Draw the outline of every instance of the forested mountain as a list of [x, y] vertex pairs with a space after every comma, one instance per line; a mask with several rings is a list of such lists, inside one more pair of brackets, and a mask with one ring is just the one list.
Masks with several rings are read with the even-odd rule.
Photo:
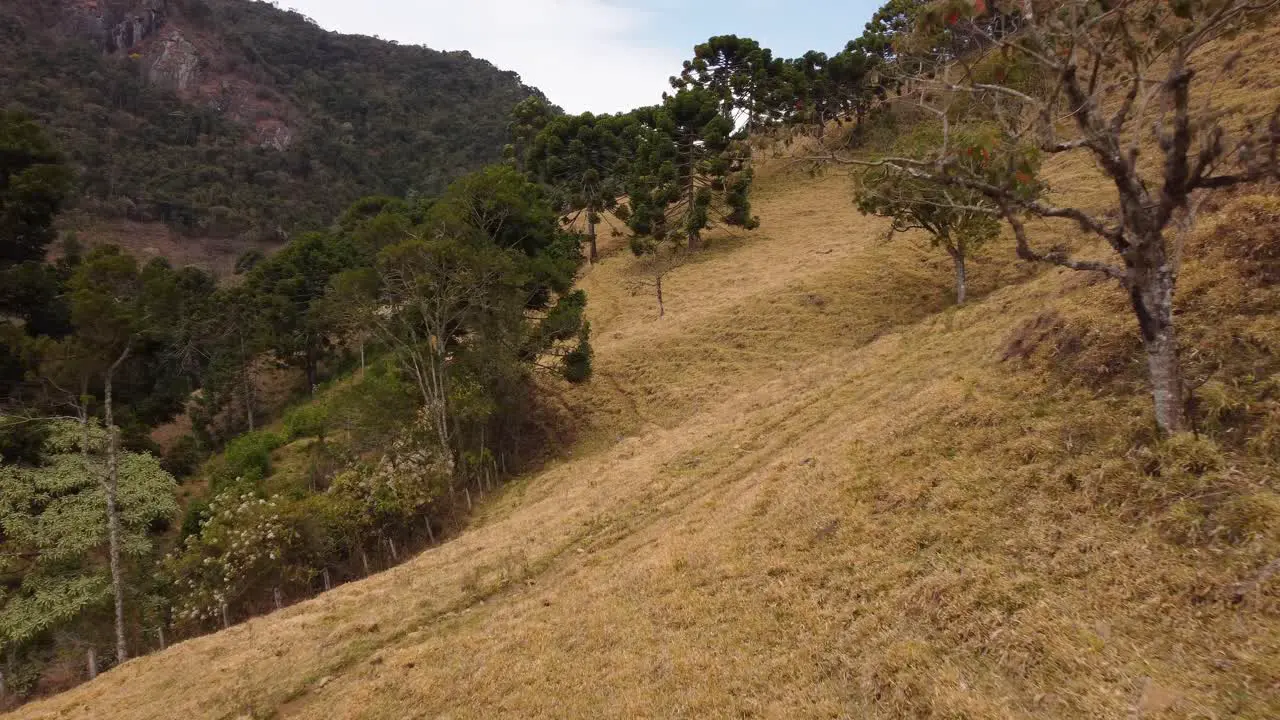
[[182, 235], [274, 241], [298, 229], [325, 224], [354, 200], [370, 194], [437, 194], [451, 179], [500, 158], [510, 108], [536, 92], [518, 78], [464, 52], [444, 52], [326, 31], [302, 15], [252, 0], [0, 0], [0, 107], [25, 110], [46, 125], [77, 172], [82, 218], [163, 222]]

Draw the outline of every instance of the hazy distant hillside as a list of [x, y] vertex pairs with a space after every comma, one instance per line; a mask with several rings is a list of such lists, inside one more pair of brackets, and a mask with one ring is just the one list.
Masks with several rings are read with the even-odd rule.
[[48, 124], [78, 169], [83, 197], [78, 205], [92, 223], [119, 230], [123, 223], [161, 221], [186, 236], [271, 240], [297, 228], [326, 223], [353, 199], [373, 193], [437, 192], [451, 178], [500, 158], [509, 108], [536, 91], [523, 85], [518, 76], [464, 53], [445, 53], [368, 38], [328, 33], [299, 14], [251, 0], [0, 0], [0, 105], [23, 107]]

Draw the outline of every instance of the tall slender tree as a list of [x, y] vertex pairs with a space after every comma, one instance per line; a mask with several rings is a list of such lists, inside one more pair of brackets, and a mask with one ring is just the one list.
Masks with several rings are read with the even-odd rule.
[[73, 340], [84, 352], [87, 362], [83, 369], [94, 374], [101, 387], [104, 430], [107, 434], [106, 443], [105, 472], [102, 480], [106, 509], [109, 560], [112, 591], [114, 598], [117, 661], [122, 662], [128, 658], [125, 624], [125, 592], [121, 562], [121, 523], [118, 497], [120, 472], [120, 434], [116, 422], [115, 388], [120, 371], [148, 328], [151, 310], [144, 305], [141, 279], [136, 261], [113, 246], [102, 246], [91, 251], [70, 281], [72, 316], [76, 329]]
[[780, 79], [782, 63], [774, 58], [771, 50], [763, 47], [755, 40], [734, 35], [714, 36], [706, 42], [695, 46], [693, 58], [684, 62], [681, 74], [670, 79], [673, 89], [677, 91], [699, 88], [706, 90], [719, 98], [723, 114], [737, 127], [741, 127], [748, 133], [756, 131], [770, 114], [770, 100]]

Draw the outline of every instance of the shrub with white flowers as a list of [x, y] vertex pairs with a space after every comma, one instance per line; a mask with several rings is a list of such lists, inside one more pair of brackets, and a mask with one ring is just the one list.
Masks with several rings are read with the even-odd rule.
[[203, 626], [220, 622], [224, 608], [234, 608], [236, 603], [267, 587], [277, 587], [296, 572], [289, 566], [288, 555], [298, 536], [283, 517], [280, 497], [265, 499], [239, 488], [232, 488], [216, 497], [210, 504], [208, 518], [198, 534], [189, 536], [165, 561], [166, 569], [174, 589], [173, 613], [175, 624], [182, 626]]

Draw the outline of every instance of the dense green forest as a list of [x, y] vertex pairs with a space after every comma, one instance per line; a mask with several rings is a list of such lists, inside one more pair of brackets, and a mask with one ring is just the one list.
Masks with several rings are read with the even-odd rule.
[[[518, 76], [463, 53], [449, 53], [327, 32], [300, 15], [254, 0], [169, 0], [163, 4], [163, 26], [135, 47], [106, 52], [72, 24], [62, 4], [7, 0], [0, 2], [0, 107], [28, 112], [47, 126], [77, 174], [77, 205], [93, 216], [163, 221], [186, 234], [275, 240], [297, 230], [322, 227], [350, 203], [366, 195], [438, 194], [452, 179], [500, 158], [510, 107], [538, 92], [523, 85]], [[157, 70], [162, 44], [176, 32], [190, 45], [192, 72], [184, 87], [177, 87]]]
[[[241, 128], [140, 84], [130, 62], [68, 40], [7, 68], [19, 102], [0, 117], [0, 314], [0, 388], [5, 402], [0, 437], [0, 635], [7, 688], [16, 698], [61, 687], [49, 678], [87, 649], [104, 668], [165, 641], [216, 629], [363, 574], [457, 527], [474, 498], [533, 459], [555, 453], [558, 430], [542, 413], [546, 382], [589, 382], [593, 359], [585, 293], [572, 287], [581, 265], [597, 258], [596, 231], [607, 212], [626, 222], [640, 260], [666, 269], [702, 251], [713, 228], [757, 229], [750, 202], [754, 155], [765, 146], [813, 169], [852, 168], [859, 209], [891, 218], [895, 231], [920, 229], [956, 261], [958, 302], [964, 302], [965, 258], [1009, 225], [1020, 258], [1118, 279], [1129, 293], [1148, 361], [1156, 432], [1177, 433], [1195, 422], [1178, 362], [1171, 303], [1175, 278], [1165, 237], [1193, 194], [1274, 176], [1280, 125], [1252, 125], [1230, 144], [1214, 111], [1199, 120], [1207, 145], [1190, 142], [1191, 95], [1178, 75], [1164, 84], [1183, 129], [1161, 138], [1165, 179], [1158, 199], [1133, 159], [1113, 162], [1120, 132], [1100, 116], [1101, 90], [1056, 53], [1095, 31], [1136, 44], [1123, 13], [1076, 26], [1033, 22], [995, 4], [891, 0], [841, 52], [780, 59], [751, 39], [720, 35], [697, 47], [655, 105], [620, 114], [567, 116], [538, 96], [470, 58], [335, 36], [262, 4], [185, 0], [172, 4], [184, 22], [218, 28], [257, 87], [304, 111], [305, 138], [282, 150], [245, 147]], [[203, 233], [223, 211], [260, 229], [277, 223], [293, 235], [279, 254], [243, 258], [241, 283], [222, 285], [203, 270], [139, 261], [113, 246], [86, 249], [64, 236], [59, 259], [48, 261], [57, 215], [75, 202], [101, 208], [123, 199], [131, 208]], [[1079, 150], [1093, 152], [1119, 188], [1112, 219], [1047, 203], [1039, 175], [1044, 156]], [[1066, 218], [1109, 244], [1117, 257], [1103, 261], [1035, 249], [1025, 226], [1029, 218]], [[1082, 108], [1078, 139], [1060, 141], [1041, 121], [1061, 106], [1064, 91]], [[303, 381], [285, 412], [259, 396], [269, 372], [287, 372]], [[1204, 40], [1194, 19], [1175, 9], [1152, 16], [1187, 39], [1183, 54]], [[191, 433], [161, 448], [150, 433], [179, 415], [190, 421]], [[448, 179], [504, 141], [507, 161]], [[1252, 21], [1250, 6], [1228, 2], [1234, 21]], [[1095, 69], [1112, 58], [1099, 50], [1078, 62]], [[946, 78], [952, 65], [966, 66], [962, 88]], [[385, 80], [391, 66], [415, 79], [398, 85]], [[24, 14], [6, 19], [21, 37]]]

